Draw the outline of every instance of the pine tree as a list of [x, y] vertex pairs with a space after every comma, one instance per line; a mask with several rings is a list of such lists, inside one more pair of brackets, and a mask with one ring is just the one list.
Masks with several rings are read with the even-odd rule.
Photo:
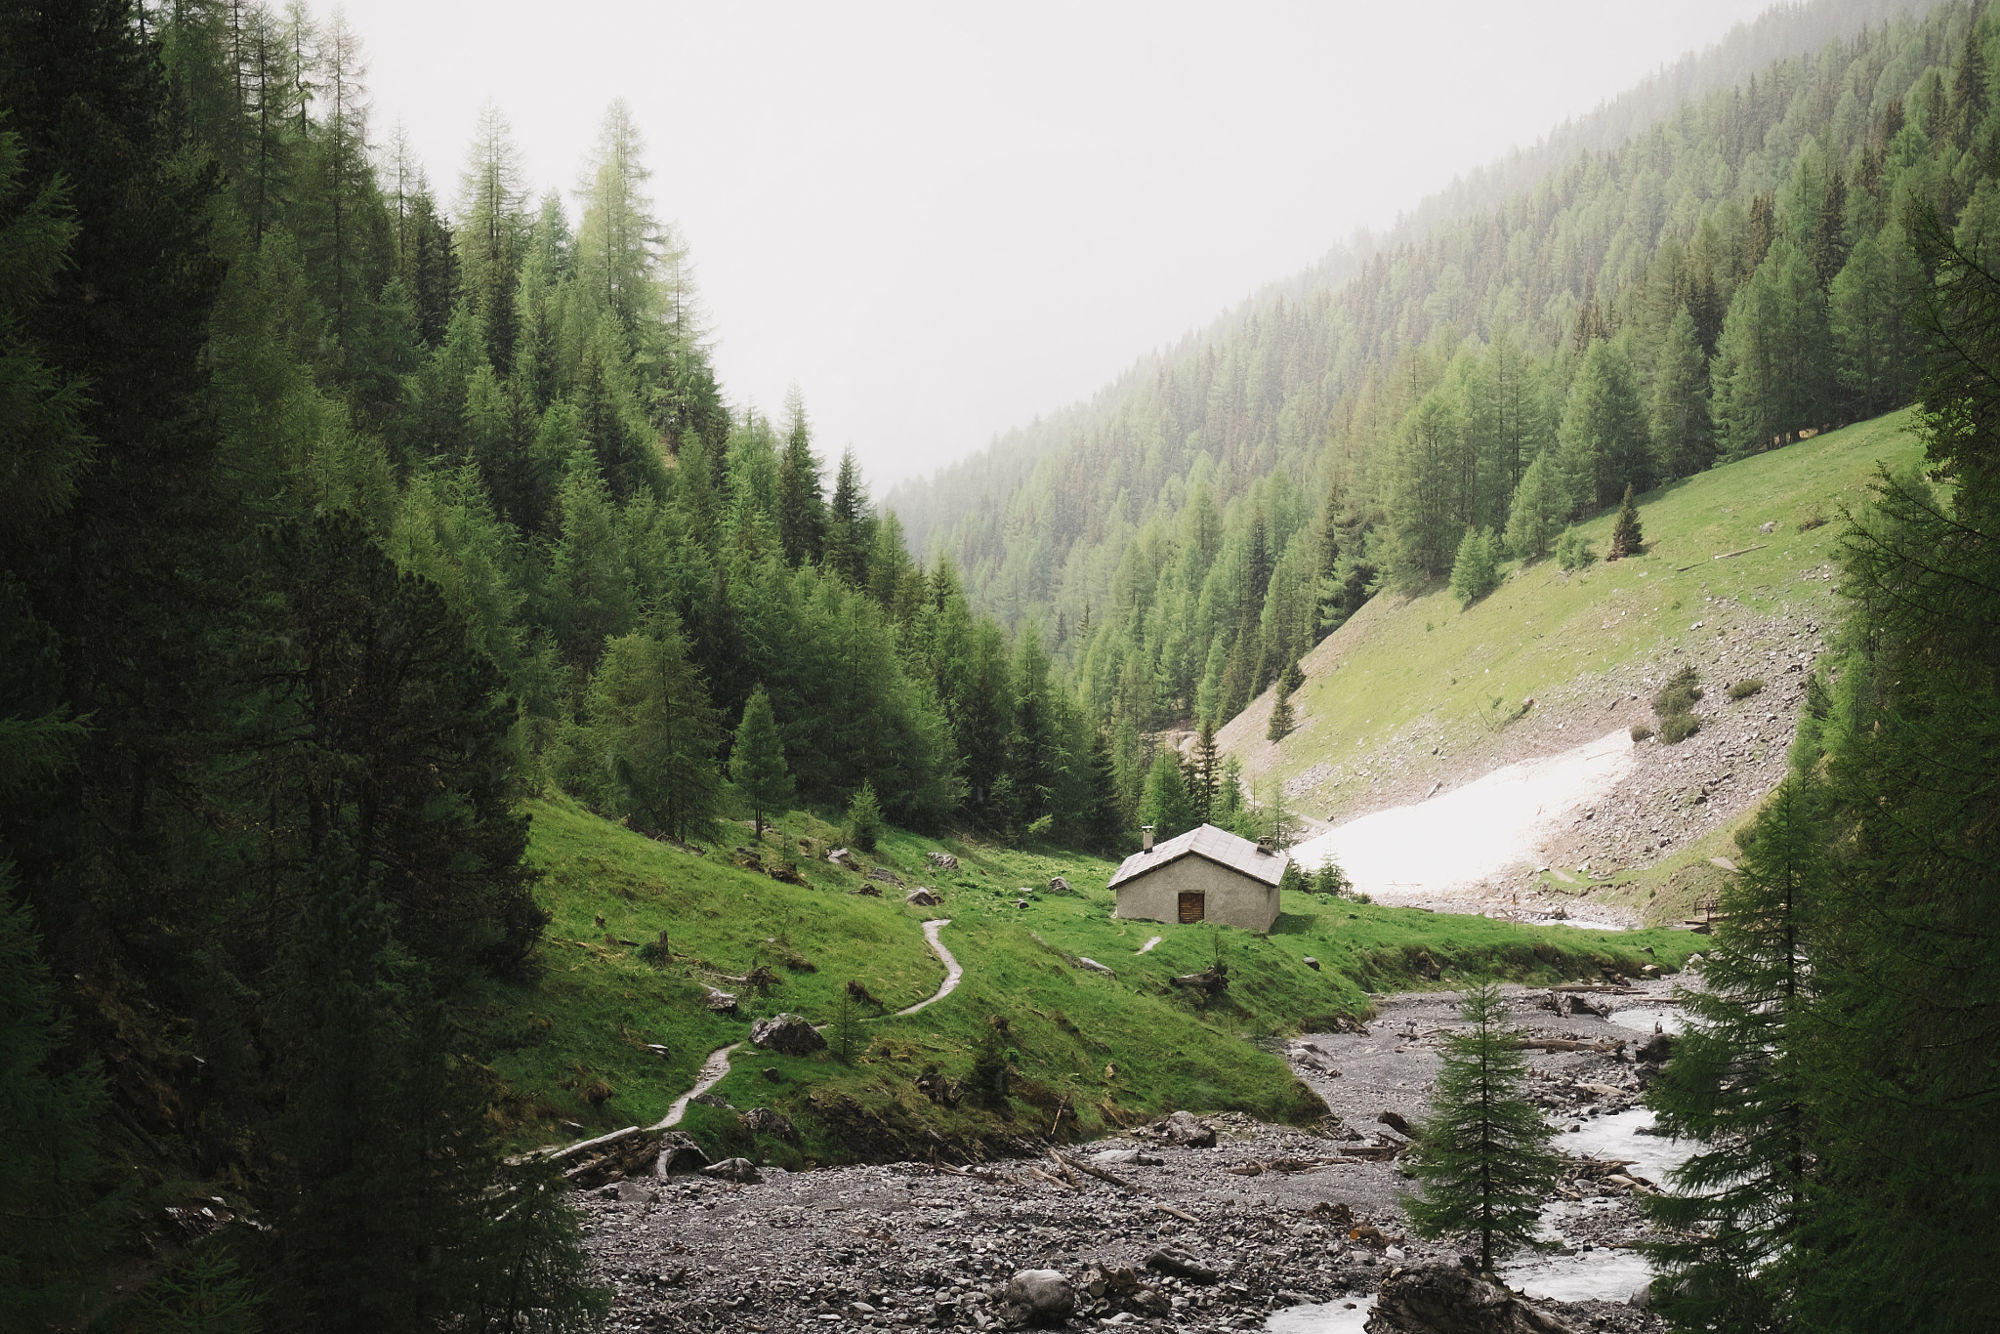
[[1523, 474], [1512, 499], [1506, 523], [1505, 538], [1507, 549], [1525, 561], [1537, 560], [1547, 555], [1554, 538], [1570, 508], [1569, 500], [1557, 480], [1550, 453], [1545, 452], [1534, 459]]
[[1192, 758], [1189, 794], [1193, 816], [1197, 823], [1209, 823], [1213, 812], [1219, 778], [1217, 745], [1213, 721], [1204, 717]]
[[1148, 773], [1137, 811], [1139, 824], [1153, 826], [1157, 840], [1163, 841], [1195, 827], [1197, 822], [1185, 786], [1178, 757], [1169, 751], [1156, 756]]
[[586, 742], [598, 768], [600, 797], [610, 812], [630, 817], [636, 827], [665, 834], [683, 842], [708, 834], [720, 793], [714, 759], [722, 737], [704, 681], [688, 659], [680, 628], [669, 623], [654, 633], [630, 634], [608, 641], [585, 699]]
[[1492, 592], [1498, 585], [1498, 570], [1494, 539], [1488, 531], [1468, 527], [1460, 543], [1449, 581], [1450, 591], [1465, 607]]
[[874, 850], [884, 828], [882, 812], [872, 782], [864, 779], [848, 805], [842, 828], [842, 837], [849, 844], [870, 852]]
[[1635, 374], [1629, 359], [1615, 342], [1603, 341], [1592, 344], [1571, 386], [1559, 433], [1560, 462], [1578, 514], [1609, 507], [1627, 485], [1650, 486], [1652, 464], [1648, 431]]
[[1433, 1100], [1433, 1111], [1416, 1133], [1419, 1154], [1414, 1169], [1423, 1193], [1404, 1202], [1414, 1230], [1424, 1237], [1469, 1236], [1478, 1238], [1481, 1270], [1491, 1274], [1496, 1259], [1528, 1243], [1534, 1237], [1542, 1205], [1559, 1181], [1560, 1163], [1548, 1150], [1551, 1132], [1539, 1111], [1521, 1095], [1527, 1066], [1506, 1020], [1506, 1008], [1496, 985], [1489, 983], [1466, 992], [1460, 1015], [1469, 1028], [1447, 1038]]
[[1640, 554], [1643, 550], [1643, 535], [1633, 490], [1629, 485], [1625, 492], [1613, 529], [1606, 560], [1613, 560]]
[[1664, 1132], [1702, 1146], [1674, 1174], [1670, 1192], [1644, 1198], [1645, 1209], [1670, 1237], [1648, 1251], [1661, 1270], [1654, 1303], [1680, 1327], [1749, 1333], [1785, 1327], [1792, 1262], [1809, 1185], [1806, 1166], [1811, 1141], [1800, 1073], [1800, 1027], [1810, 1000], [1809, 929], [1813, 885], [1822, 877], [1820, 835], [1804, 775], [1796, 772], [1781, 783], [1743, 838], [1742, 870], [1728, 882], [1718, 902], [1719, 917], [1703, 968], [1703, 985], [1676, 993], [1690, 1021], [1647, 1099]]
[[1116, 758], [1109, 738], [1100, 730], [1093, 737], [1090, 756], [1089, 791], [1082, 831], [1086, 845], [1105, 852], [1122, 850], [1127, 840], [1127, 822]]
[[730, 755], [730, 775], [752, 807], [756, 839], [762, 839], [765, 813], [776, 809], [791, 797], [793, 788], [768, 695], [760, 682], [745, 705]]
[[1680, 479], [1707, 468], [1713, 460], [1714, 442], [1707, 393], [1708, 382], [1707, 359], [1702, 353], [1693, 317], [1684, 303], [1672, 319], [1657, 359], [1650, 411], [1650, 426], [1657, 476], [1664, 480]]
[[776, 521], [786, 563], [796, 566], [820, 561], [824, 557], [826, 520], [819, 463], [811, 448], [810, 434], [802, 398], [794, 389], [787, 405], [789, 421], [778, 478]]
[[858, 463], [851, 447], [843, 453], [837, 474], [835, 488], [828, 512], [825, 545], [827, 563], [857, 588], [868, 587], [868, 568], [873, 542], [872, 525], [866, 513], [867, 498]]
[[1295, 727], [1294, 709], [1289, 694], [1284, 692], [1277, 692], [1267, 727], [1267, 739], [1274, 742], [1283, 740]]

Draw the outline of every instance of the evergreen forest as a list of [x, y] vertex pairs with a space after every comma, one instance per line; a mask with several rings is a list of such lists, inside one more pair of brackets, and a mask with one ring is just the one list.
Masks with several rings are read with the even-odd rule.
[[[1620, 509], [1612, 558], [1642, 552], [1645, 498], [1698, 473], [1916, 403], [1928, 467], [1884, 475], [1842, 541], [1849, 624], [1815, 676], [1787, 778], [1747, 830], [1693, 1033], [1653, 1096], [1714, 1192], [1659, 1200], [1662, 1310], [1688, 1330], [1976, 1330], [1998, 1325], [2000, 849], [1994, 848], [2000, 717], [2000, 9], [1984, 1], [1825, 0], [1780, 10], [1276, 288], [1104, 390], [930, 479], [875, 498], [852, 450], [829, 458], [797, 392], [776, 420], [731, 401], [715, 373], [707, 314], [631, 109], [611, 100], [573, 182], [531, 182], [500, 107], [468, 107], [462, 169], [434, 182], [402, 133], [372, 119], [366, 45], [342, 18], [259, 0], [0, 0], [0, 996], [0, 1330], [585, 1331], [604, 1317], [568, 1185], [503, 1125], [495, 1010], [552, 971], [551, 902], [531, 856], [530, 805], [680, 854], [766, 834], [799, 809], [863, 851], [949, 830], [1016, 847], [1124, 853], [1142, 823], [1165, 838], [1205, 821], [1287, 841], [1284, 789], [1250, 792], [1216, 730], [1272, 689], [1271, 742], [1284, 744], [1303, 655], [1376, 596], [1446, 587], [1470, 607], [1519, 567], [1578, 549], [1573, 523]], [[1007, 1107], [1006, 1022], [978, 1018], [983, 1102]], [[1573, 959], [1482, 921], [1479, 958]], [[1241, 1035], [1148, 998], [1204, 1055]], [[1411, 945], [1388, 942], [1354, 976], [1402, 985]], [[1279, 964], [1245, 952], [1236, 1001], [1250, 1014]], [[839, 1064], [855, 1063], [864, 986], [838, 1013]], [[1317, 879], [1325, 912], [1364, 922], [1333, 866]], [[1037, 935], [1017, 974], [1078, 963]], [[1532, 1203], [1519, 1185], [1495, 1236], [1526, 1232]], [[1373, 911], [1355, 934], [1434, 930]]]

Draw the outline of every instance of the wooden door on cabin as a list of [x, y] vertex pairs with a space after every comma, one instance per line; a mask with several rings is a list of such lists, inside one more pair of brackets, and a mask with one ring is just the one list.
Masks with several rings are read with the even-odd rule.
[[1205, 894], [1201, 892], [1181, 892], [1178, 897], [1178, 921], [1183, 924], [1202, 921], [1205, 917]]

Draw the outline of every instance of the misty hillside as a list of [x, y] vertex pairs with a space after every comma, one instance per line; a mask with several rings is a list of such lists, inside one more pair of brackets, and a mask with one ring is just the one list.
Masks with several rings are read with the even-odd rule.
[[[1776, 12], [1520, 155], [1422, 205], [1383, 247], [1266, 291], [1209, 331], [1139, 365], [1092, 401], [1007, 436], [988, 451], [889, 498], [913, 544], [949, 559], [976, 602], [1013, 625], [1038, 623], [1088, 707], [1137, 731], [1236, 712], [1380, 586], [1426, 587], [1448, 575], [1467, 528], [1490, 530], [1496, 546], [1539, 557], [1570, 522], [1600, 511], [1621, 494], [1911, 399], [1916, 346], [1902, 316], [1910, 264], [1904, 230], [1919, 213], [1951, 226], [1990, 207], [1993, 30], [1981, 7], [1950, 3], [1910, 17], [1901, 5], [1824, 3]], [[1540, 459], [1528, 506], [1517, 495]]]

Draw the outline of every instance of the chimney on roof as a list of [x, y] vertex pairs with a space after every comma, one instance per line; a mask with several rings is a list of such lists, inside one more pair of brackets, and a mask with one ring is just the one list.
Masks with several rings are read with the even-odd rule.
[[1154, 847], [1154, 825], [1142, 826], [1142, 852], [1151, 852]]
[[1272, 855], [1275, 851], [1274, 839], [1268, 834], [1259, 838], [1257, 845], [1259, 853], [1265, 855]]

